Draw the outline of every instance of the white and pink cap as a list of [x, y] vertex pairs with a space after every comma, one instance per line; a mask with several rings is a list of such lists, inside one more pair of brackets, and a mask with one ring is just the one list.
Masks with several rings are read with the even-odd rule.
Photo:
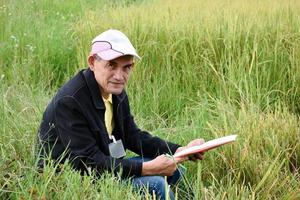
[[121, 56], [127, 55], [131, 55], [138, 59], [140, 59], [140, 58], [130, 41], [125, 34], [117, 30], [110, 29], [102, 33], [93, 39], [92, 43], [92, 47], [91, 54], [97, 54], [101, 59], [106, 60], [112, 60]]

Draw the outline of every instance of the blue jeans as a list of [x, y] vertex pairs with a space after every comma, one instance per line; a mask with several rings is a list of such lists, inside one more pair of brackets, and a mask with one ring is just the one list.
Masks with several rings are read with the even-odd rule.
[[[156, 176], [146, 176], [136, 177], [132, 178], [132, 183], [134, 187], [135, 188], [140, 190], [144, 188], [146, 188], [151, 195], [155, 194], [156, 198], [161, 200], [165, 200], [167, 192], [168, 192], [170, 200], [174, 200], [175, 198], [174, 194], [170, 187], [170, 185], [175, 185], [180, 179], [182, 177], [185, 170], [184, 168], [178, 168], [174, 173], [172, 176], [166, 178], [166, 182], [164, 177], [162, 176], [154, 175]], [[134, 160], [140, 162], [148, 161], [151, 159], [139, 157], [134, 157], [129, 159]]]

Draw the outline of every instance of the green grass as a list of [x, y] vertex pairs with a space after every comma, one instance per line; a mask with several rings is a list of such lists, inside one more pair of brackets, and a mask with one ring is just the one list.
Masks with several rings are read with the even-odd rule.
[[90, 49], [90, 43], [94, 36], [109, 28], [119, 29], [126, 33], [135, 45], [142, 59], [135, 67], [127, 89], [135, 118], [140, 127], [169, 140], [183, 144], [194, 138], [202, 137], [207, 140], [233, 133], [239, 134], [237, 142], [206, 153], [205, 159], [199, 163], [186, 163], [188, 169], [186, 179], [176, 190], [181, 199], [299, 199], [300, 135], [299, 121], [300, 105], [300, 4], [297, 0], [275, 1], [268, 0], [258, 1], [222, 1], [193, 0], [184, 2], [177, 0], [127, 1], [61, 1], [57, 0], [25, 1], [17, 1], [1, 0], [0, 5], [0, 162], [0, 199], [136, 199], [143, 198], [131, 190], [131, 186], [107, 174], [99, 180], [89, 177], [81, 177], [68, 166], [59, 174], [54, 174], [55, 166], [48, 166], [43, 174], [37, 173], [34, 167], [34, 146], [38, 127], [45, 107], [60, 86], [80, 69], [86, 67], [86, 58]]

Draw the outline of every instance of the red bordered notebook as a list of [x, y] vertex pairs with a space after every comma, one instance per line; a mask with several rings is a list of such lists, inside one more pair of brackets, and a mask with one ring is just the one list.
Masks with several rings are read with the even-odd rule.
[[199, 153], [207, 151], [223, 145], [226, 144], [233, 142], [236, 140], [237, 135], [231, 135], [227, 136], [211, 140], [206, 142], [201, 145], [193, 146], [189, 148], [183, 150], [173, 155], [174, 158], [176, 158], [191, 155], [197, 153]]

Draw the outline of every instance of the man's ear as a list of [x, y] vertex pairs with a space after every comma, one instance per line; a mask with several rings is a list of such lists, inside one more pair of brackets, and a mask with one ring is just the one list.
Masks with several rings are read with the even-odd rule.
[[88, 58], [88, 64], [91, 71], [94, 71], [94, 65], [95, 59], [93, 55], [90, 55]]

